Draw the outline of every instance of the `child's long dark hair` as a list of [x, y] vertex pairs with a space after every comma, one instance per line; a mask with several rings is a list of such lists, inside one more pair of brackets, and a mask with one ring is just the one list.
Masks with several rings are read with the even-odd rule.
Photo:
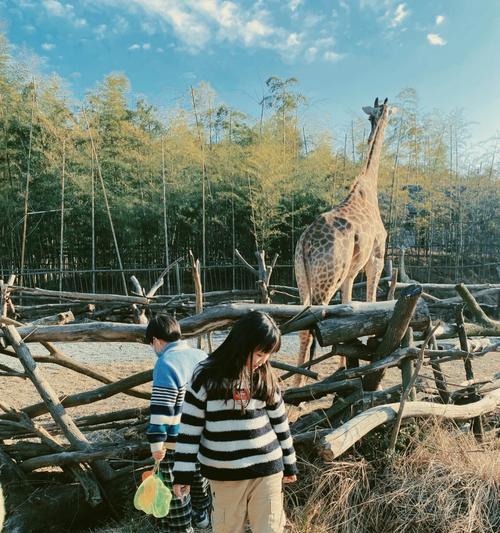
[[[253, 355], [256, 350], [265, 353], [273, 353], [279, 351], [281, 344], [281, 334], [279, 328], [271, 317], [265, 313], [253, 311], [246, 314], [235, 323], [224, 342], [214, 351], [200, 367], [195, 377], [196, 381], [200, 380], [209, 393], [214, 393], [218, 396], [222, 394], [225, 399], [232, 399], [235, 388], [245, 390], [249, 393], [249, 398], [256, 398], [272, 403], [278, 388], [277, 380], [268, 361], [253, 371]], [[250, 357], [250, 371], [247, 367], [247, 362]]]

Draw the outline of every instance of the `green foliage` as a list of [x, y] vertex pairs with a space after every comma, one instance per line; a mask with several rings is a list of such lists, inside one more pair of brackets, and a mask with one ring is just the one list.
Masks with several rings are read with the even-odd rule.
[[[0, 197], [1, 267], [7, 271], [20, 268], [24, 202], [29, 167], [29, 184], [26, 262], [28, 268], [59, 269], [62, 160], [65, 160], [65, 199], [64, 256], [65, 268], [83, 269], [91, 267], [92, 231], [92, 202], [95, 206], [96, 266], [113, 269], [117, 263], [98, 173], [100, 169], [126, 268], [163, 266], [165, 259], [164, 225], [166, 221], [170, 256], [173, 260], [191, 248], [199, 258], [202, 254], [202, 183], [205, 175], [206, 243], [207, 263], [229, 263], [233, 256], [233, 244], [250, 259], [257, 244], [271, 255], [278, 251], [282, 263], [292, 263], [294, 245], [303, 229], [320, 213], [343, 200], [363, 161], [369, 124], [357, 118], [344, 130], [336, 124], [336, 145], [324, 131], [312, 134], [313, 126], [301, 124], [300, 113], [306, 103], [295, 78], [270, 77], [266, 83], [267, 93], [256, 108], [257, 121], [222, 102], [207, 82], [188, 90], [183, 101], [164, 116], [144, 99], [130, 103], [130, 83], [123, 74], [111, 73], [80, 103], [72, 103], [61, 80], [33, 78], [24, 66], [12, 59], [8, 41], [0, 34]], [[406, 88], [397, 96], [399, 112], [390, 120], [380, 168], [379, 195], [382, 214], [389, 232], [390, 250], [404, 245], [418, 252], [420, 262], [451, 269], [465, 262], [498, 261], [500, 231], [497, 217], [499, 167], [494, 150], [486, 146], [482, 154], [471, 153], [467, 146], [467, 123], [460, 112], [446, 117], [437, 111], [423, 115], [415, 90]], [[96, 158], [91, 147], [91, 136], [95, 144]], [[167, 192], [163, 203], [163, 178]]]

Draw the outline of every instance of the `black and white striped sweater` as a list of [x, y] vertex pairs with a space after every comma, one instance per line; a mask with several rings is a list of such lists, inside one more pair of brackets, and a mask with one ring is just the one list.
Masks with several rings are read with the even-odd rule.
[[270, 475], [283, 471], [286, 476], [297, 474], [296, 459], [284, 404], [282, 397], [278, 393], [273, 405], [257, 399], [249, 400], [242, 413], [240, 400], [226, 400], [212, 393], [208, 394], [204, 386], [191, 383], [187, 391], [183, 408], [180, 429], [177, 440], [174, 471], [174, 482], [180, 484], [190, 484], [195, 470], [195, 463], [199, 460], [202, 475], [208, 479], [225, 481], [251, 479]]

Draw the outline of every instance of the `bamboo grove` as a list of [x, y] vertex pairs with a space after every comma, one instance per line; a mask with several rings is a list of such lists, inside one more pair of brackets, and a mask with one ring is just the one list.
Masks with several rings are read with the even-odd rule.
[[[255, 115], [250, 117], [222, 102], [208, 83], [186, 88], [185, 97], [161, 112], [142, 99], [132, 101], [129, 82], [123, 74], [111, 73], [79, 102], [71, 99], [63, 80], [38, 75], [12, 56], [7, 40], [0, 40], [0, 264], [3, 274], [42, 271], [84, 272], [92, 270], [159, 268], [192, 250], [205, 267], [234, 264], [234, 248], [251, 259], [256, 248], [280, 254], [279, 264], [289, 266], [282, 276], [291, 284], [294, 245], [304, 227], [320, 213], [343, 199], [363, 160], [369, 124], [360, 112], [349, 124], [333, 124], [328, 132], [303, 119], [308, 104], [297, 79], [268, 78], [265, 95], [255, 106]], [[389, 255], [397, 256], [401, 247], [407, 248], [407, 267], [417, 280], [494, 281], [500, 261], [499, 168], [494, 140], [473, 151], [469, 146], [467, 122], [463, 114], [423, 113], [415, 90], [405, 89], [393, 100], [398, 109], [388, 128], [379, 178], [379, 197], [383, 218], [389, 233]], [[231, 278], [209, 282], [208, 290], [231, 286]], [[367, 102], [352, 102], [353, 108], [370, 104], [374, 95], [367, 91]]]

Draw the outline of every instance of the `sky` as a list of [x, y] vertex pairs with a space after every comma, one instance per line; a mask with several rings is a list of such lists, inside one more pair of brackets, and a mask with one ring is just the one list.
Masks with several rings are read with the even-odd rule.
[[259, 116], [259, 101], [265, 93], [265, 81], [269, 76], [298, 77], [300, 90], [309, 102], [303, 113], [305, 123], [333, 130], [344, 126], [377, 96], [391, 100], [405, 87], [416, 88], [422, 112], [438, 109], [445, 114], [461, 108], [470, 122], [471, 144], [480, 144], [500, 134], [500, 0], [286, 0], [38, 0], [0, 0], [0, 30], [5, 32], [16, 54], [34, 56], [45, 74], [56, 73], [67, 81], [75, 98], [81, 98], [110, 72], [123, 72], [131, 81], [131, 98], [142, 96], [161, 109], [172, 107], [189, 88], [203, 80], [210, 83], [224, 103], [255, 116]]

